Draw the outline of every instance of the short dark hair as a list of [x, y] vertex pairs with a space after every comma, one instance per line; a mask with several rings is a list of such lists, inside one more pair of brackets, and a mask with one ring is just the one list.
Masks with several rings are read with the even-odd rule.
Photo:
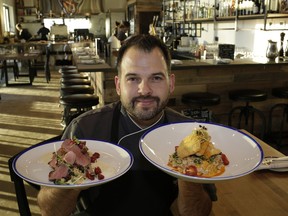
[[130, 22], [128, 21], [122, 21], [122, 24], [126, 27], [130, 27]]
[[118, 74], [120, 71], [120, 67], [124, 55], [127, 50], [132, 47], [136, 47], [138, 49], [148, 53], [152, 51], [155, 48], [159, 48], [163, 54], [167, 66], [168, 72], [169, 74], [171, 70], [171, 58], [170, 53], [167, 47], [162, 40], [161, 41], [158, 37], [146, 34], [137, 34], [126, 39], [119, 50], [117, 60], [117, 64]]
[[22, 28], [22, 26], [19, 22], [18, 24], [17, 22], [16, 27], [21, 28]]

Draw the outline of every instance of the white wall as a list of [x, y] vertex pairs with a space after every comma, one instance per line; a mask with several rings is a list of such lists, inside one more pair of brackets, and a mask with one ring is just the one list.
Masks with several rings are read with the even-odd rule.
[[[202, 31], [202, 36], [198, 40], [200, 44], [205, 43], [214, 43], [214, 36], [218, 36], [219, 40], [218, 43], [222, 43], [235, 44], [236, 47], [244, 48], [248, 51], [253, 52], [254, 56], [265, 56], [267, 45], [268, 47], [268, 40], [276, 41], [280, 50], [280, 33], [283, 32], [287, 35], [284, 39], [284, 48], [286, 47], [288, 38], [288, 22], [287, 25], [285, 19], [274, 19], [268, 20], [267, 28], [279, 28], [287, 30], [271, 31], [263, 31], [264, 25], [264, 19], [258, 19], [256, 20], [244, 20], [238, 22], [238, 30], [221, 30], [216, 28], [234, 28], [235, 26], [235, 22], [230, 22], [224, 23], [222, 22], [217, 24], [214, 31], [214, 24], [203, 24], [204, 31]], [[269, 22], [273, 23], [269, 26]]]

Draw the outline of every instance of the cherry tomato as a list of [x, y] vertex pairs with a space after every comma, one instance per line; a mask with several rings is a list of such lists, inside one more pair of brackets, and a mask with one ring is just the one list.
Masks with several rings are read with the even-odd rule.
[[91, 180], [94, 180], [95, 178], [96, 177], [87, 171], [86, 172], [86, 177]]
[[102, 173], [102, 171], [100, 167], [95, 167], [94, 171], [96, 175], [97, 175], [101, 173]]
[[104, 175], [103, 176], [100, 172], [97, 176], [99, 181], [100, 180], [101, 180], [105, 178]]
[[100, 156], [100, 154], [96, 152], [91, 156], [91, 162], [94, 163]]
[[224, 165], [229, 165], [229, 161], [226, 155], [222, 153], [221, 156], [222, 160]]
[[191, 176], [196, 176], [197, 174], [197, 168], [194, 166], [192, 165], [188, 167], [185, 169], [185, 174]]

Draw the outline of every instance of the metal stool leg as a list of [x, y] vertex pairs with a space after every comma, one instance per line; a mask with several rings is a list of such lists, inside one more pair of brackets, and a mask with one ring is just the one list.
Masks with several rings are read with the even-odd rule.
[[[262, 129], [260, 135], [260, 139], [264, 139], [264, 138], [266, 131], [266, 119], [264, 113], [259, 110], [252, 107], [253, 111], [253, 116], [256, 112], [257, 114], [260, 118], [262, 123]], [[253, 117], [253, 123], [254, 121], [254, 115]], [[254, 122], [253, 124], [253, 129], [254, 127]]]
[[232, 117], [235, 111], [240, 110], [240, 112], [238, 118], [238, 123], [241, 118], [243, 117], [241, 115], [241, 117], [240, 119], [240, 114], [243, 115], [240, 113], [242, 113], [241, 109], [242, 111], [242, 106], [237, 106], [239, 107], [235, 107], [229, 112], [228, 117], [228, 125], [231, 126], [232, 126]]
[[[251, 106], [246, 104], [246, 106], [239, 106], [234, 108], [229, 112], [228, 121], [228, 125], [231, 126], [232, 126], [232, 117], [234, 113], [238, 110], [240, 111], [239, 114], [237, 123], [237, 127], [238, 129], [242, 128], [242, 118], [244, 121], [244, 128], [253, 134], [254, 134], [255, 124], [255, 114], [256, 114], [260, 117], [262, 125], [262, 127], [260, 133], [260, 138], [263, 139], [266, 131], [266, 120], [264, 114], [259, 110]], [[250, 126], [249, 123], [249, 119], [250, 121]], [[244, 116], [244, 120], [243, 118]]]
[[[267, 133], [269, 138], [272, 138], [272, 141], [275, 137], [275, 143], [278, 149], [280, 149], [281, 148], [284, 135], [284, 132], [285, 120], [287, 125], [288, 119], [288, 104], [282, 103], [281, 104], [277, 104], [271, 107], [273, 108], [270, 109], [269, 116], [268, 128]], [[272, 127], [273, 129], [272, 117], [273, 119], [273, 114], [276, 109], [281, 109], [282, 111], [282, 115], [280, 123], [280, 126], [278, 130], [273, 132]], [[274, 136], [273, 138], [271, 137]]]

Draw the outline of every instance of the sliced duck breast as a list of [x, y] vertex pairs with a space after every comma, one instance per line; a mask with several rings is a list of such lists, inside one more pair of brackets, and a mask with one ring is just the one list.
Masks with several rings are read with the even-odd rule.
[[90, 158], [88, 154], [83, 154], [81, 151], [81, 150], [78, 145], [73, 143], [73, 141], [69, 140], [65, 140], [62, 144], [62, 146], [61, 147], [65, 149], [67, 152], [71, 151], [75, 153], [76, 157], [76, 162], [77, 164], [85, 167], [86, 166], [90, 164]]
[[65, 165], [63, 164], [55, 168], [55, 170], [50, 172], [49, 175], [49, 180], [51, 181], [63, 178], [67, 176], [68, 174], [68, 167]]
[[76, 159], [76, 154], [72, 151], [68, 151], [70, 152], [67, 152], [64, 156], [63, 160], [68, 163], [73, 165], [75, 163]]

